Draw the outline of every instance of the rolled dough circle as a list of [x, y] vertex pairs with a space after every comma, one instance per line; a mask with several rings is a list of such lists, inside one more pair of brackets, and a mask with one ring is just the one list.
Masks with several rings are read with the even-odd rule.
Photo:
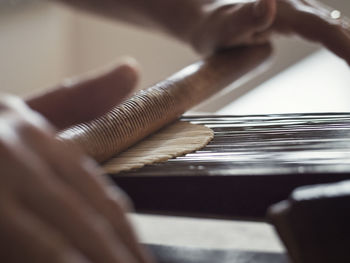
[[177, 121], [145, 139], [108, 161], [102, 166], [107, 173], [115, 174], [120, 172], [143, 167], [148, 164], [159, 162], [164, 162], [169, 159], [183, 155], [200, 149], [207, 145], [211, 141], [214, 136], [213, 130], [203, 125], [192, 124], [192, 123], [181, 121]]

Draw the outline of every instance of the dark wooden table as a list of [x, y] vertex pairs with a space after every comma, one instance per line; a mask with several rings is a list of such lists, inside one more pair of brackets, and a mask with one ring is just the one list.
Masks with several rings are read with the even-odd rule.
[[266, 211], [270, 205], [287, 198], [291, 191], [298, 186], [334, 182], [350, 178], [350, 114], [346, 113], [323, 114], [298, 114], [276, 115], [246, 116], [215, 116], [185, 117], [181, 120], [206, 125], [214, 130], [215, 134], [213, 141], [200, 151], [170, 160], [164, 163], [150, 165], [137, 170], [109, 176], [133, 199], [137, 211], [154, 213], [198, 216], [202, 217], [211, 216], [223, 218], [244, 218], [256, 220], [264, 220]]

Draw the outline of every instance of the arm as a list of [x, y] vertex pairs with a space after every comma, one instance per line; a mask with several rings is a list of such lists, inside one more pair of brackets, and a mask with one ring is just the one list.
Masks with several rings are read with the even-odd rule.
[[197, 0], [193, 1], [181, 0], [149, 0], [105, 0], [101, 1], [93, 0], [58, 0], [58, 1], [85, 11], [134, 24], [151, 28], [155, 28], [166, 32], [184, 41], [187, 36], [186, 31], [190, 24], [197, 23], [200, 19], [202, 10], [199, 7], [198, 3], [203, 1]]
[[136, 24], [159, 29], [190, 45], [202, 54], [211, 53], [217, 49], [240, 45], [258, 44], [267, 42], [272, 34], [295, 34], [308, 40], [320, 43], [333, 52], [350, 63], [350, 26], [346, 18], [337, 18], [336, 13], [332, 13], [333, 8], [329, 8], [314, 0], [147, 0], [58, 0], [87, 11]]
[[[182, 41], [191, 45], [201, 53], [209, 53], [217, 47], [221, 47], [224, 42], [229, 41], [227, 36], [232, 34], [240, 38], [237, 42], [245, 42], [249, 35], [256, 31], [262, 31], [272, 24], [274, 18], [275, 6], [271, 4], [271, 0], [258, 0], [260, 1], [248, 0], [219, 1], [213, 0], [104, 0], [100, 1], [94, 0], [57, 0], [85, 11], [149, 28], [161, 30]], [[207, 50], [199, 43], [206, 34], [209, 34], [207, 41], [213, 42], [211, 47]]]

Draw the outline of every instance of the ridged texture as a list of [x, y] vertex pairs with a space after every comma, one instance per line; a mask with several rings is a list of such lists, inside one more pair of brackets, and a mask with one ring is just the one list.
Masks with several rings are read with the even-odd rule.
[[146, 177], [151, 176], [159, 177], [200, 176], [212, 175], [269, 177], [279, 175], [284, 176], [287, 181], [287, 175], [295, 176], [293, 182], [301, 181], [311, 177], [310, 174], [331, 174], [336, 180], [340, 180], [336, 173], [345, 174], [350, 180], [350, 113], [311, 113], [307, 114], [262, 115], [250, 116], [215, 116], [182, 117], [181, 120], [195, 124], [204, 125], [214, 131], [214, 138], [208, 145], [199, 151], [167, 161], [166, 163], [151, 165], [138, 170], [123, 173], [118, 175]]
[[138, 168], [154, 163], [166, 162], [169, 159], [199, 150], [208, 144], [208, 142], [212, 140], [214, 135], [212, 130], [203, 125], [197, 125], [181, 121], [177, 121], [172, 124], [165, 127], [150, 136], [146, 139], [134, 145], [114, 158], [112, 158], [103, 165], [103, 168], [106, 173], [113, 174]]
[[264, 61], [270, 55], [270, 47], [266, 46], [251, 48], [241, 48], [221, 53], [189, 66], [166, 80], [146, 90], [141, 91], [131, 98], [113, 109], [105, 115], [93, 121], [74, 126], [60, 133], [58, 137], [65, 142], [77, 144], [89, 155], [101, 162], [126, 149], [135, 143], [178, 118], [183, 113], [249, 72]]

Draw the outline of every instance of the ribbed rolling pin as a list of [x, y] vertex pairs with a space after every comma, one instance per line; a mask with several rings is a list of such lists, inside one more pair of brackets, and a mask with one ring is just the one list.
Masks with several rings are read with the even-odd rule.
[[113, 109], [103, 116], [89, 122], [70, 127], [58, 134], [59, 138], [68, 143], [73, 143], [79, 146], [89, 155], [98, 161], [102, 162], [126, 149], [140, 140], [180, 117], [183, 113], [211, 96], [238, 79], [249, 73], [255, 68], [265, 62], [271, 53], [271, 47], [267, 45], [265, 46], [251, 47], [243, 47], [228, 51], [221, 52], [201, 61], [187, 67], [165, 80], [146, 90], [142, 90], [132, 97]]

